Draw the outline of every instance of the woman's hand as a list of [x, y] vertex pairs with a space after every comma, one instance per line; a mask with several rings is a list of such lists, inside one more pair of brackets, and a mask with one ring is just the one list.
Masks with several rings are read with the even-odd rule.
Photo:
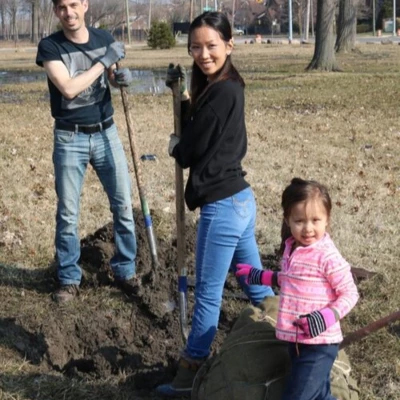
[[179, 142], [179, 137], [174, 134], [171, 134], [168, 148], [168, 154], [171, 156], [173, 156], [173, 151], [175, 147]]
[[178, 64], [176, 66], [172, 63], [170, 63], [167, 70], [167, 74], [165, 82], [166, 86], [172, 89], [174, 83], [181, 82], [180, 89], [180, 93], [183, 94], [188, 91], [187, 90], [187, 75], [185, 67], [182, 66]]

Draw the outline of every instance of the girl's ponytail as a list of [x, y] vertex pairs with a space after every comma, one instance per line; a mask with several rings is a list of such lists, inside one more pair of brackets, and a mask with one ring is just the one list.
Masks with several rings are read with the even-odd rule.
[[291, 236], [291, 232], [289, 227], [287, 223], [286, 223], [284, 219], [282, 222], [281, 231], [281, 242], [278, 254], [280, 258], [281, 256], [282, 258], [284, 251], [285, 247], [285, 243], [287, 239]]

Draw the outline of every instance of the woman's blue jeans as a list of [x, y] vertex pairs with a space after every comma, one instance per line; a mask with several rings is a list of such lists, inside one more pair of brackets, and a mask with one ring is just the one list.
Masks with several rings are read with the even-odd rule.
[[336, 400], [331, 394], [330, 385], [330, 373], [334, 362], [337, 356], [339, 347], [338, 344], [318, 345], [314, 345], [298, 344], [298, 354], [295, 343], [289, 343], [289, 353], [291, 360], [291, 371], [286, 381], [284, 394], [281, 400]]
[[[195, 303], [191, 329], [184, 355], [194, 359], [202, 359], [209, 355], [211, 345], [217, 330], [224, 285], [228, 273], [230, 269], [235, 272], [237, 263], [247, 263], [257, 268], [262, 268], [259, 252], [255, 237], [256, 205], [252, 189], [248, 188], [231, 197], [205, 205], [201, 209], [197, 235]], [[267, 296], [274, 296], [274, 293], [270, 287], [253, 285], [247, 285], [242, 277], [238, 282], [253, 304], [257, 305]]]
[[80, 256], [80, 240], [78, 234], [78, 223], [80, 207], [80, 197], [85, 174], [88, 164], [92, 165], [108, 197], [113, 218], [114, 228], [115, 254], [110, 262], [115, 278], [123, 280], [131, 278], [135, 273], [136, 243], [135, 230], [131, 199], [131, 188], [129, 172], [124, 150], [119, 138], [116, 126], [112, 125], [109, 129], [93, 134], [87, 134], [54, 129], [54, 146], [53, 159], [55, 174], [55, 186], [58, 199], [57, 207], [55, 244], [58, 261], [58, 278], [61, 285], [80, 284], [82, 273], [78, 263]]

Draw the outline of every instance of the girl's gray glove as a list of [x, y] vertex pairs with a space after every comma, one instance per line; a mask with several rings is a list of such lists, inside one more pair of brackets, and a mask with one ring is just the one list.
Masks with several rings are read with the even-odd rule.
[[131, 71], [127, 68], [120, 68], [122, 69], [114, 70], [114, 73], [115, 81], [118, 85], [127, 87], [133, 81], [133, 77]]
[[104, 66], [107, 69], [121, 59], [125, 57], [125, 50], [124, 43], [120, 42], [115, 42], [111, 43], [106, 52], [104, 56], [99, 60]]

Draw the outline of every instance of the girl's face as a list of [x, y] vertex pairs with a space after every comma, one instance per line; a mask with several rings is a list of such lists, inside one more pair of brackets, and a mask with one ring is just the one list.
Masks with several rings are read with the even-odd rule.
[[207, 76], [209, 81], [212, 81], [223, 66], [226, 60], [227, 56], [231, 54], [233, 47], [233, 43], [232, 38], [229, 42], [225, 42], [217, 31], [212, 28], [207, 26], [203, 26], [195, 29], [191, 34], [190, 41], [190, 53], [194, 61], [204, 74]]
[[293, 207], [289, 217], [286, 221], [296, 242], [297, 245], [304, 246], [308, 246], [315, 243], [321, 239], [324, 235], [329, 222], [329, 216], [323, 203], [319, 197], [311, 200], [297, 203]]

